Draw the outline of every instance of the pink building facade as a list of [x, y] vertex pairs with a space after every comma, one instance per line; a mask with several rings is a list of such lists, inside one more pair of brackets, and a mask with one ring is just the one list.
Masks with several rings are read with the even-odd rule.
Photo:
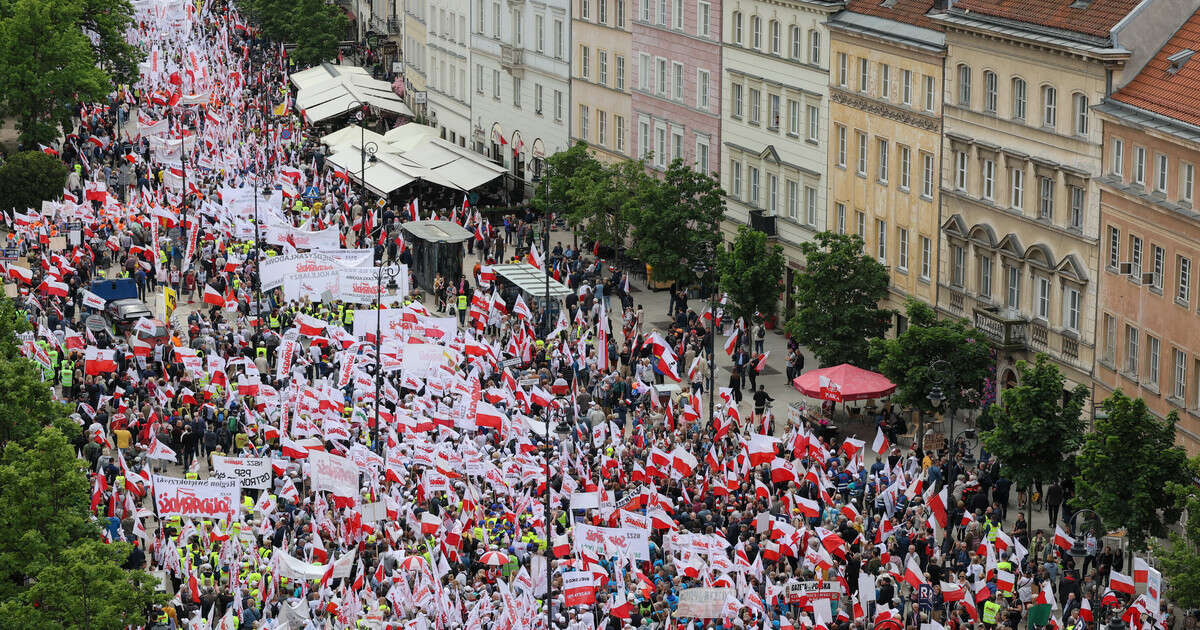
[[647, 164], [656, 169], [662, 169], [679, 157], [688, 165], [718, 177], [722, 161], [720, 152], [722, 61], [721, 32], [722, 0], [633, 0], [634, 11], [632, 23], [632, 157], [647, 157]]

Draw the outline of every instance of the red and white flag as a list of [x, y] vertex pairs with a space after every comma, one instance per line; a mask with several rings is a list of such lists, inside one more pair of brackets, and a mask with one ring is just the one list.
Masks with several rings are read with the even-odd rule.
[[877, 432], [872, 444], [872, 449], [876, 454], [881, 455], [886, 454], [890, 447], [890, 444], [881, 427], [877, 427]]
[[1056, 526], [1053, 543], [1064, 551], [1069, 551], [1076, 541], [1070, 536], [1058, 525]]
[[1110, 570], [1109, 586], [1112, 590], [1132, 595], [1136, 593], [1133, 579], [1129, 576], [1123, 574], [1114, 570]]
[[104, 373], [116, 372], [115, 351], [111, 350], [90, 347], [85, 350], [85, 373], [88, 375], [96, 375]]

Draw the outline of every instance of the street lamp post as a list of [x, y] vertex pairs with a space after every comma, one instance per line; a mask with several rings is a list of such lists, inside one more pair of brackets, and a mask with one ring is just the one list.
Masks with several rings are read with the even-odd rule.
[[400, 273], [400, 268], [394, 265], [385, 267], [381, 266], [377, 267], [376, 319], [376, 352], [374, 422], [372, 429], [372, 446], [377, 452], [381, 451], [378, 440], [379, 422], [379, 411], [381, 403], [380, 396], [383, 377], [382, 370], [382, 344], [381, 331], [382, 309], [381, 303], [383, 280], [384, 275], [388, 275], [389, 283]]
[[[253, 190], [254, 206], [255, 238], [254, 242], [255, 266], [254, 286], [255, 294], [255, 312], [256, 330], [261, 333], [262, 327], [261, 269], [261, 251], [260, 220], [258, 210], [258, 200], [260, 193], [259, 187], [263, 187], [263, 177], [261, 173], [256, 172], [254, 176], [254, 186]], [[268, 192], [264, 187], [262, 193]]]

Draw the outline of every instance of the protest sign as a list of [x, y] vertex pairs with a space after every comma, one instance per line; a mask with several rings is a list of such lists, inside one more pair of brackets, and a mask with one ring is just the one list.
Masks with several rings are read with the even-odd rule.
[[649, 544], [649, 536], [650, 530], [632, 527], [623, 527], [609, 528], [577, 523], [573, 527], [574, 547], [577, 552], [587, 551], [593, 555], [606, 557], [617, 555], [628, 556], [637, 561], [650, 561]]
[[733, 596], [733, 589], [725, 588], [706, 588], [696, 587], [682, 590], [679, 595], [677, 608], [675, 612], [677, 617], [700, 619], [720, 618], [726, 601]]
[[154, 475], [153, 479], [155, 500], [159, 519], [173, 516], [209, 518], [232, 518], [237, 512], [240, 493], [240, 482], [230, 479], [184, 479]]
[[269, 489], [272, 473], [271, 462], [269, 458], [243, 458], [212, 455], [213, 469], [209, 479], [229, 480], [228, 479], [238, 480], [242, 489]]
[[351, 459], [334, 455], [321, 451], [312, 451], [308, 453], [309, 469], [313, 491], [327, 491], [339, 497], [353, 498], [358, 494], [359, 468]]

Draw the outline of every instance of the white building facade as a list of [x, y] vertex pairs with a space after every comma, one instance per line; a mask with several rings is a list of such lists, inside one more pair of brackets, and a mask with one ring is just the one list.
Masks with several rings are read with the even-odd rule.
[[439, 129], [442, 138], [464, 147], [469, 146], [471, 131], [471, 90], [470, 0], [441, 0], [429, 3], [426, 26], [426, 45], [428, 64], [426, 71], [427, 111], [428, 124]]

